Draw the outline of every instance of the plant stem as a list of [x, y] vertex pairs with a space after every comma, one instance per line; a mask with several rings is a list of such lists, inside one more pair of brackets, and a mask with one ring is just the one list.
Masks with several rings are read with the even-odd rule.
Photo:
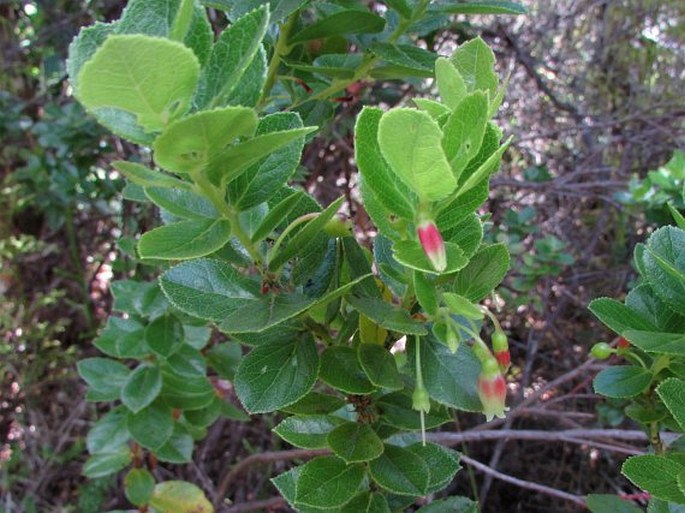
[[269, 65], [266, 79], [261, 97], [258, 104], [260, 107], [265, 104], [274, 85], [282, 57], [290, 54], [290, 48], [287, 42], [291, 31], [296, 22], [299, 11], [296, 11], [290, 15], [285, 23], [279, 25], [279, 34], [278, 39], [274, 47], [272, 56]]

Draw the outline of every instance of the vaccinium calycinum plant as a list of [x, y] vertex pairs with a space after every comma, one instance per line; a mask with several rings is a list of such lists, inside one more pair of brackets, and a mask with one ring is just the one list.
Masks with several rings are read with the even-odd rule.
[[[508, 143], [501, 144], [502, 132], [491, 120], [503, 98], [491, 49], [478, 37], [463, 44], [445, 58], [410, 44], [424, 17], [447, 24], [454, 13], [521, 13], [514, 2], [467, 2], [389, 1], [372, 13], [365, 2], [202, 2], [215, 8], [226, 7], [229, 26], [215, 39], [204, 8], [194, 0], [131, 0], [119, 21], [84, 28], [70, 47], [69, 72], [74, 95], [98, 121], [120, 136], [151, 149], [152, 162], [114, 162], [113, 167], [127, 178], [126, 198], [158, 205], [163, 225], [140, 235], [136, 249], [139, 263], [159, 266], [158, 282], [117, 281], [112, 284], [115, 312], [94, 344], [107, 356], [80, 361], [79, 372], [88, 384], [88, 400], [112, 403], [112, 409], [95, 424], [88, 435], [87, 477], [103, 476], [130, 467], [123, 482], [128, 499], [143, 511], [214, 511], [198, 486], [180, 481], [158, 482], [157, 463], [189, 463], [194, 444], [221, 415], [235, 419], [275, 412], [284, 418], [273, 431], [292, 446], [330, 451], [276, 477], [272, 483], [291, 505], [300, 511], [378, 512], [401, 511], [418, 498], [446, 488], [459, 468], [459, 454], [410, 434], [449, 423], [453, 409], [503, 416], [505, 409], [506, 339], [491, 313], [478, 304], [502, 281], [510, 262], [506, 246], [482, 244], [483, 228], [478, 210], [488, 195], [488, 178], [497, 170]], [[343, 197], [323, 208], [309, 194], [288, 184], [298, 165], [304, 145], [330, 117], [336, 104], [328, 101], [358, 81], [434, 76], [439, 98], [416, 98], [411, 105], [388, 110], [365, 106], [355, 122], [355, 154], [364, 206], [378, 229], [371, 251], [360, 245], [347, 225], [337, 218]], [[455, 497], [433, 505], [432, 511], [467, 511], [468, 500]], [[495, 355], [479, 333], [484, 319], [495, 326]], [[228, 402], [233, 390], [247, 414]]]

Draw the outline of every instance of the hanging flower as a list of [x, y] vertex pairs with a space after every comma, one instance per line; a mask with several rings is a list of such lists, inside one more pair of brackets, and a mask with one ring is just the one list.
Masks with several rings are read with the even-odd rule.
[[429, 260], [436, 271], [441, 272], [445, 270], [447, 266], [447, 259], [445, 246], [443, 238], [434, 221], [430, 219], [424, 219], [419, 222], [417, 226], [417, 232], [419, 240], [424, 251]]
[[499, 367], [502, 373], [506, 373], [510, 367], [511, 359], [507, 337], [503, 331], [499, 330], [493, 334], [492, 341], [494, 355], [499, 365]]
[[505, 411], [509, 410], [505, 406], [507, 390], [506, 382], [499, 368], [499, 365], [496, 359], [492, 357], [483, 362], [481, 373], [478, 379], [477, 386], [477, 391], [483, 407], [483, 411], [488, 422], [495, 417], [505, 418]]

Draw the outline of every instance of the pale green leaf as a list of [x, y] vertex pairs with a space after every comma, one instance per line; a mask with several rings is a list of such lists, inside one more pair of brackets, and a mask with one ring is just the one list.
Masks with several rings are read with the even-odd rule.
[[439, 126], [427, 113], [414, 109], [398, 108], [384, 114], [379, 122], [378, 139], [382, 156], [401, 180], [425, 201], [436, 201], [448, 196], [455, 190], [457, 183], [441, 145], [442, 132]]
[[155, 204], [175, 216], [185, 219], [216, 220], [220, 215], [212, 204], [207, 198], [189, 190], [185, 190], [174, 188], [146, 187], [144, 192], [147, 198]]
[[491, 96], [495, 96], [499, 80], [494, 70], [495, 58], [494, 53], [490, 48], [479, 36], [459, 46], [450, 58], [450, 60], [455, 66], [464, 80], [468, 93], [477, 90], [489, 91]]
[[183, 481], [166, 481], [156, 485], [149, 504], [161, 513], [213, 513], [214, 509], [212, 505], [205, 496], [203, 491], [198, 487], [191, 483]]
[[419, 242], [411, 240], [401, 241], [393, 243], [393, 257], [400, 263], [418, 271], [434, 274], [446, 274], [455, 272], [463, 268], [468, 264], [469, 260], [464, 254], [463, 250], [456, 244], [449, 242], [445, 242], [445, 246], [447, 257], [447, 266], [443, 271], [439, 272], [434, 269], [433, 265], [428, 258]]
[[461, 100], [447, 120], [443, 128], [442, 148], [457, 180], [467, 165], [479, 152], [483, 139], [488, 119], [488, 104], [486, 95], [479, 91], [470, 94]]
[[[135, 115], [140, 126], [146, 131], [161, 131], [170, 121], [186, 112], [189, 106], [191, 96], [197, 84], [199, 69], [199, 63], [191, 50], [179, 43], [168, 40], [138, 35], [111, 35], [81, 69], [78, 79], [78, 99], [91, 111], [108, 108], [116, 108]], [[168, 62], [173, 62], [175, 66], [169, 66]]]
[[450, 109], [455, 109], [467, 94], [467, 88], [464, 79], [455, 66], [449, 59], [440, 56], [435, 63], [435, 73], [438, 90], [444, 104]]
[[229, 241], [231, 234], [231, 225], [228, 220], [220, 218], [218, 219], [193, 219], [159, 227], [143, 234], [138, 245], [138, 250], [141, 258], [151, 258], [169, 260], [182, 260], [201, 257], [212, 253], [220, 249]]
[[152, 187], [175, 188], [188, 189], [191, 185], [173, 176], [147, 167], [138, 163], [123, 161], [114, 161], [111, 166], [123, 174], [127, 179], [136, 184], [146, 187]]

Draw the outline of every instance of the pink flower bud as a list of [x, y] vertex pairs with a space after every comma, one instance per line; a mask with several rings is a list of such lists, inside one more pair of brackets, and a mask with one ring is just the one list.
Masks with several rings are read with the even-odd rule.
[[447, 259], [445, 245], [442, 237], [434, 221], [429, 219], [420, 221], [417, 227], [417, 232], [422, 248], [436, 271], [441, 272], [445, 270], [447, 266]]
[[503, 331], [497, 331], [493, 334], [492, 341], [494, 355], [499, 365], [500, 370], [504, 373], [506, 373], [510, 366], [511, 360], [508, 342], [507, 338]]
[[477, 391], [483, 407], [483, 411], [488, 422], [495, 417], [504, 418], [506, 409], [505, 404], [507, 391], [506, 382], [499, 369], [498, 362], [493, 358], [491, 358], [483, 363], [482, 370], [477, 383]]

